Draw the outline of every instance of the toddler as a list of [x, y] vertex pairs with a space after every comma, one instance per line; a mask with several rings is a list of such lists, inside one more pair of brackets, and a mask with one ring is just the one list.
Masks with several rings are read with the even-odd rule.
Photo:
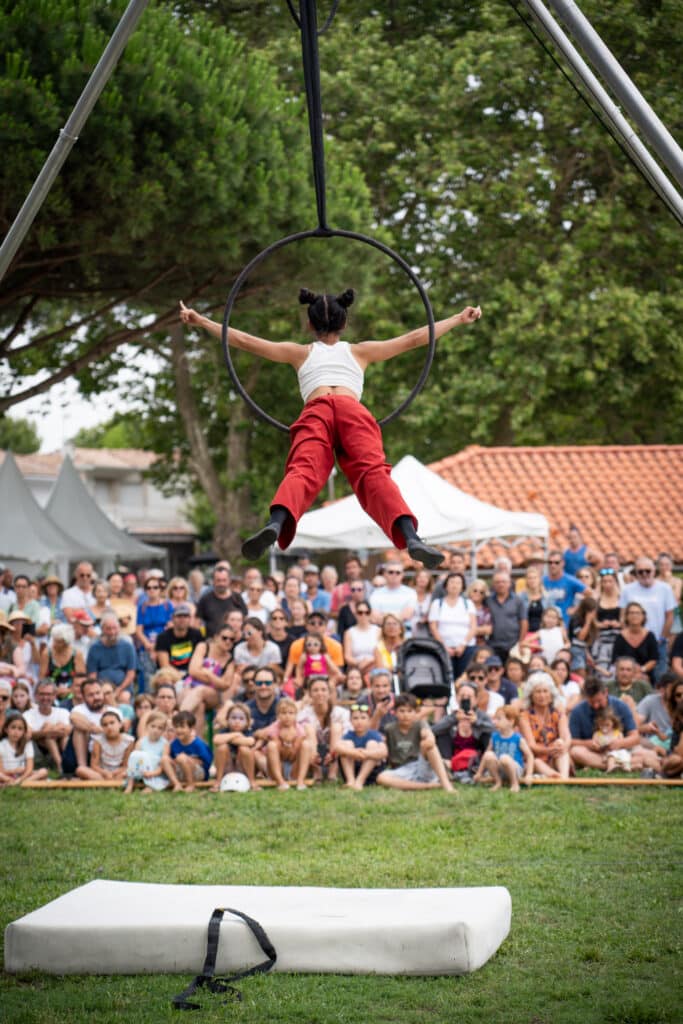
[[335, 684], [341, 677], [341, 672], [325, 651], [322, 640], [319, 636], [309, 635], [305, 639], [301, 656], [297, 665], [295, 674], [297, 689], [304, 688], [311, 677], [321, 675], [326, 676]]
[[511, 792], [520, 792], [520, 779], [529, 785], [531, 781], [534, 757], [529, 746], [516, 728], [519, 720], [519, 711], [508, 704], [497, 710], [493, 717], [495, 729], [492, 735], [487, 751], [483, 754], [480, 766], [474, 778], [474, 782], [480, 782], [487, 772], [493, 777], [492, 791], [500, 789], [503, 781], [507, 779]]
[[29, 737], [28, 725], [20, 713], [15, 711], [7, 713], [0, 735], [0, 787], [15, 785], [20, 785], [28, 781], [35, 781], [47, 778], [48, 772], [45, 767], [34, 771], [34, 749]]
[[359, 702], [351, 705], [350, 710], [351, 729], [345, 733], [336, 748], [347, 787], [356, 790], [362, 790], [364, 785], [375, 783], [382, 766], [388, 755], [387, 746], [381, 733], [370, 728], [370, 715], [368, 703]]
[[619, 768], [627, 772], [631, 771], [631, 752], [626, 749], [618, 749], [604, 750], [612, 741], [624, 739], [620, 717], [609, 706], [595, 714], [593, 740], [607, 756], [606, 772], [612, 772]]
[[89, 766], [84, 765], [77, 767], [76, 774], [79, 778], [94, 781], [124, 779], [127, 769], [127, 764], [134, 742], [133, 737], [126, 732], [121, 713], [117, 709], [109, 708], [102, 714], [100, 721], [102, 732], [94, 740]]
[[541, 653], [548, 663], [552, 662], [559, 651], [569, 643], [561, 615], [558, 609], [554, 607], [546, 608], [542, 615], [541, 626], [537, 635]]
[[144, 735], [138, 740], [128, 758], [127, 767], [127, 781], [125, 793], [132, 793], [136, 780], [144, 783], [144, 792], [160, 791], [172, 785], [174, 791], [180, 791], [182, 787], [175, 773], [170, 754], [169, 744], [164, 735], [167, 728], [167, 716], [162, 712], [154, 710], [148, 713], [145, 723]]
[[212, 761], [212, 753], [205, 741], [198, 736], [195, 729], [196, 723], [195, 715], [189, 711], [178, 711], [173, 716], [172, 721], [176, 736], [170, 744], [170, 753], [174, 768], [178, 776], [183, 782], [183, 787], [187, 793], [194, 790], [197, 781], [206, 781], [209, 777], [209, 771]]
[[246, 704], [237, 702], [233, 704], [216, 716], [216, 726], [224, 716], [225, 728], [215, 730], [213, 743], [215, 759], [216, 777], [211, 788], [213, 792], [219, 791], [222, 778], [228, 772], [239, 771], [245, 774], [249, 780], [252, 789], [260, 788], [255, 779], [255, 765], [254, 750], [256, 742], [252, 734], [252, 720], [250, 710]]
[[312, 751], [309, 744], [305, 741], [306, 731], [302, 725], [296, 722], [298, 709], [295, 701], [287, 697], [283, 697], [278, 701], [276, 721], [266, 729], [267, 743], [266, 753], [269, 775], [277, 784], [279, 790], [289, 790], [289, 779], [294, 775], [297, 790], [306, 790], [305, 779], [309, 769]]

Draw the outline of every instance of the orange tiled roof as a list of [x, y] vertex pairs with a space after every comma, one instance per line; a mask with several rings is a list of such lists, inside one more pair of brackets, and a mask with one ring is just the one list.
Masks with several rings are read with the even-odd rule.
[[[77, 469], [82, 470], [104, 469], [109, 470], [134, 470], [143, 471], [148, 470], [157, 457], [155, 453], [138, 449], [111, 449], [85, 448], [77, 447], [71, 450], [72, 459]], [[23, 476], [40, 476], [57, 478], [64, 458], [64, 452], [54, 452], [14, 456]], [[6, 453], [0, 450], [0, 465], [4, 459]]]
[[[641, 554], [655, 556], [661, 551], [670, 551], [677, 563], [683, 563], [683, 445], [628, 446], [484, 447], [472, 446], [428, 466], [450, 483], [480, 499], [502, 507], [542, 513], [549, 521], [551, 546], [565, 549], [567, 530], [571, 524], [578, 525], [585, 544], [599, 552], [615, 550], [624, 564]], [[492, 552], [484, 550], [478, 557], [479, 565], [492, 565]], [[510, 555], [517, 564], [529, 555], [525, 546]]]

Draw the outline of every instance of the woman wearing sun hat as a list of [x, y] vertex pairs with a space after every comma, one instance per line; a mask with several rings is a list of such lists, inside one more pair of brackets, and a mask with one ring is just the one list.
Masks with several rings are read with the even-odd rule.
[[64, 590], [64, 585], [57, 575], [49, 575], [41, 581], [42, 596], [39, 601], [40, 609], [39, 620], [36, 632], [38, 636], [46, 636], [51, 626], [58, 621], [66, 621], [61, 608], [61, 597]]
[[13, 657], [14, 651], [16, 645], [13, 638], [13, 631], [12, 627], [9, 623], [7, 615], [3, 610], [0, 610], [0, 676], [5, 678], [9, 676], [16, 677], [18, 672], [15, 666]]
[[27, 610], [14, 609], [8, 616], [8, 622], [12, 631], [12, 639], [14, 644], [13, 663], [20, 676], [28, 676], [34, 681], [37, 681], [38, 655], [34, 637], [26, 632], [26, 627], [33, 625], [33, 619]]

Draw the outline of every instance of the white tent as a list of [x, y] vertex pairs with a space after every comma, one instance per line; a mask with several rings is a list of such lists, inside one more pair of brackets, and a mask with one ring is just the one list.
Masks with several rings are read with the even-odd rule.
[[[420, 536], [429, 543], [440, 544], [470, 542], [474, 545], [481, 541], [514, 537], [534, 537], [546, 539], [548, 535], [548, 522], [541, 514], [505, 510], [481, 501], [453, 486], [411, 456], [405, 456], [392, 470], [391, 474], [418, 520]], [[361, 507], [356, 497], [352, 495], [318, 510], [306, 513], [301, 519], [292, 546], [318, 550], [338, 549], [361, 550], [382, 550], [392, 543]]]

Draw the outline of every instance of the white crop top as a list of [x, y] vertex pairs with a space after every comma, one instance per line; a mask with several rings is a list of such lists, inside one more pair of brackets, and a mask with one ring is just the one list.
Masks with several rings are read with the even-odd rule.
[[363, 391], [364, 373], [351, 351], [349, 343], [340, 341], [330, 346], [316, 340], [311, 346], [308, 356], [297, 372], [301, 396], [305, 403], [316, 388], [327, 386], [340, 386], [350, 389], [360, 399]]

